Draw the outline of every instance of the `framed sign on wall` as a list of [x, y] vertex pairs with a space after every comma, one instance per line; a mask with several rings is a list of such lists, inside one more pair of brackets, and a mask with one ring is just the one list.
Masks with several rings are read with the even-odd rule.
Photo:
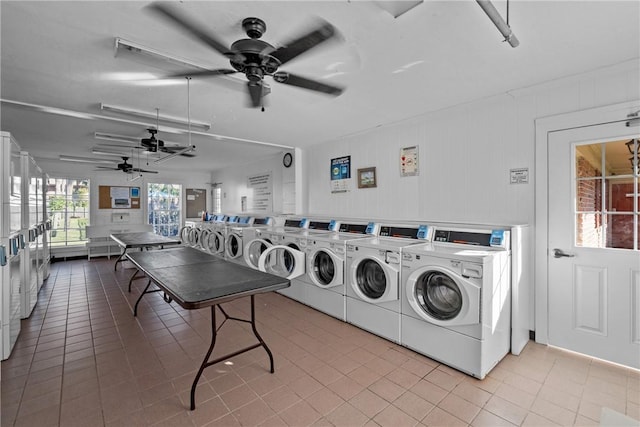
[[373, 188], [377, 187], [376, 174], [376, 167], [369, 167], [367, 168], [358, 169], [358, 188]]

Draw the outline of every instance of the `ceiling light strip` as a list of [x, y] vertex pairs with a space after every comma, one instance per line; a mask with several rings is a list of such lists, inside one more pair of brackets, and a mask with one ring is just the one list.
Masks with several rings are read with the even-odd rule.
[[[187, 126], [189, 125], [188, 120], [180, 117], [158, 115], [158, 112], [149, 112], [133, 109], [126, 107], [105, 104], [101, 102], [100, 106], [101, 110], [111, 113], [121, 114], [149, 119], [159, 120], [163, 122], [180, 125]], [[211, 128], [211, 124], [203, 122], [192, 121], [190, 125], [206, 131]]]
[[[103, 120], [129, 124], [147, 127], [154, 127], [154, 123], [143, 122], [88, 113], [77, 112], [72, 110], [68, 110], [11, 100], [0, 97], [0, 102], [3, 103], [28, 108], [47, 113], [56, 114], [92, 120]], [[234, 141], [252, 144], [268, 146], [287, 149], [294, 149], [295, 147], [286, 145], [229, 136], [192, 130], [191, 134], [212, 138], [216, 140], [223, 140]], [[185, 134], [187, 130], [163, 126], [158, 130], [166, 132], [178, 134]]]
[[[509, 26], [500, 15], [494, 6], [491, 1], [485, 0], [476, 0], [479, 5], [498, 29], [505, 39], [511, 46], [515, 48], [519, 45], [519, 41]], [[507, 1], [508, 6], [508, 0]]]
[[59, 160], [64, 161], [84, 163], [108, 164], [113, 164], [118, 162], [114, 160], [102, 159], [96, 159], [80, 157], [63, 155], [59, 155]]

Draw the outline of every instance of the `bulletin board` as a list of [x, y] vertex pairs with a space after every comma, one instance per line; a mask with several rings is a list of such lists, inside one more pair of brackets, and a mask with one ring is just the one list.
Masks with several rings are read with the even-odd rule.
[[186, 188], [186, 202], [187, 218], [196, 218], [200, 216], [202, 212], [206, 211], [206, 189], [190, 189]]
[[140, 209], [140, 187], [112, 186], [99, 186], [99, 209]]

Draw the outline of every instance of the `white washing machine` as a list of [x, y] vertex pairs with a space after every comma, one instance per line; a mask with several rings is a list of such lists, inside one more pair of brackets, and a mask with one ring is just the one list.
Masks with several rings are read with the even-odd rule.
[[338, 222], [331, 220], [307, 220], [300, 223], [301, 227], [295, 228], [287, 227], [272, 234], [272, 246], [267, 248], [261, 255], [259, 261], [259, 269], [266, 272], [288, 278], [291, 282], [291, 286], [277, 292], [305, 304], [309, 304], [309, 297], [306, 284], [306, 249], [309, 233], [320, 234], [328, 234], [337, 231]]
[[290, 218], [285, 220], [283, 224], [279, 224], [277, 220], [273, 221], [275, 224], [269, 227], [256, 229], [254, 238], [250, 239], [244, 244], [243, 255], [245, 262], [249, 267], [259, 270], [259, 261], [262, 254], [269, 248], [278, 242], [287, 229], [294, 230], [306, 229], [308, 226], [308, 221], [304, 218]]
[[510, 348], [511, 282], [509, 241], [509, 232], [505, 230], [468, 230], [436, 229], [433, 243], [408, 247], [403, 252], [401, 283], [402, 296], [401, 313], [401, 344], [418, 352], [468, 374], [481, 379], [506, 355]]
[[250, 241], [256, 238], [256, 230], [259, 228], [266, 228], [271, 226], [273, 220], [269, 217], [258, 217], [254, 218], [248, 217], [242, 217], [234, 227], [229, 227], [224, 242], [224, 247], [225, 259], [239, 264], [246, 265], [244, 254], [244, 246]]
[[346, 321], [396, 343], [400, 343], [400, 276], [402, 253], [405, 248], [411, 245], [430, 241], [432, 229], [426, 225], [399, 226], [395, 225], [381, 225], [378, 237], [355, 240], [347, 244], [346, 265], [347, 271], [346, 294]]
[[345, 267], [346, 245], [353, 240], [375, 236], [377, 232], [376, 224], [372, 222], [366, 223], [359, 223], [345, 222], [340, 224], [336, 233], [321, 233], [309, 232], [307, 242], [307, 265], [305, 279], [303, 285], [306, 289], [305, 298], [307, 305], [339, 319], [345, 322], [346, 318], [345, 287]]

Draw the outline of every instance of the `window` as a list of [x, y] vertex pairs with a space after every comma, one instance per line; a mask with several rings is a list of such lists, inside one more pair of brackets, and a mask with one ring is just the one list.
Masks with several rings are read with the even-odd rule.
[[181, 185], [177, 184], [164, 184], [148, 183], [148, 206], [149, 222], [153, 227], [156, 234], [170, 237], [178, 235], [181, 224], [181, 213], [182, 209], [181, 202]]
[[640, 148], [637, 139], [578, 145], [575, 150], [576, 202], [576, 246], [598, 248], [639, 249], [640, 219], [640, 198], [638, 162]]
[[88, 179], [48, 178], [47, 183], [46, 199], [47, 203], [47, 208], [52, 225], [51, 234], [51, 246], [67, 246], [84, 244], [87, 240], [85, 227], [89, 225], [90, 211], [89, 206], [90, 188]]
[[219, 214], [222, 213], [221, 201], [221, 197], [222, 191], [221, 187], [216, 187], [214, 188], [213, 189], [213, 213]]

